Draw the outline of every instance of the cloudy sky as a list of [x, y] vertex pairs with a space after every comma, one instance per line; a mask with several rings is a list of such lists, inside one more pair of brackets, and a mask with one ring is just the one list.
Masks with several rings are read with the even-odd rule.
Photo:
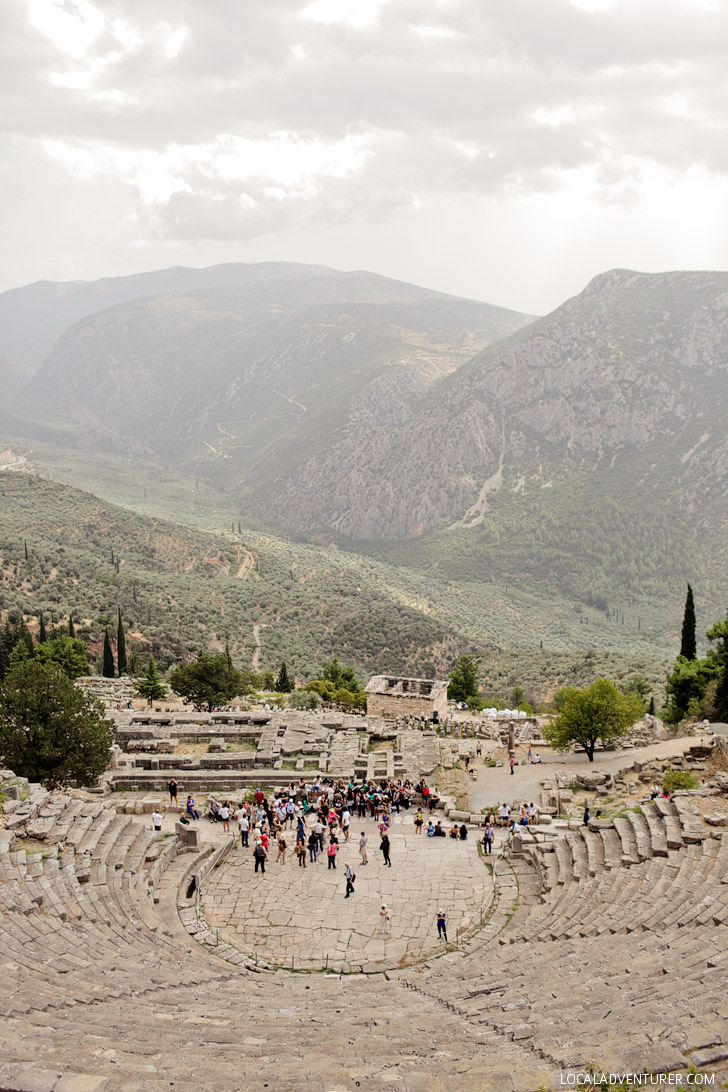
[[606, 267], [728, 269], [727, 0], [120, 0], [0, 0], [3, 151], [1, 165], [0, 290], [40, 279], [86, 279], [181, 264], [200, 266], [222, 261], [292, 260], [368, 270], [535, 313], [548, 311]]

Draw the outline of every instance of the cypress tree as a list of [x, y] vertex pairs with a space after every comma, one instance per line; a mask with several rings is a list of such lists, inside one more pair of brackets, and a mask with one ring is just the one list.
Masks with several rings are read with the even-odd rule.
[[688, 582], [682, 627], [680, 655], [688, 660], [694, 660], [696, 657], [696, 622], [693, 593], [690, 583]]
[[47, 633], [43, 615], [41, 611], [39, 618], [39, 630], [38, 643], [41, 644], [47, 642]]
[[275, 684], [275, 690], [281, 693], [289, 693], [295, 688], [289, 677], [285, 660], [281, 664]]
[[115, 674], [113, 652], [107, 626], [105, 633], [103, 651], [103, 657], [102, 676], [108, 678], [113, 678]]
[[76, 635], [73, 620], [72, 614], [69, 614], [68, 633], [70, 637], [75, 638]]
[[119, 676], [127, 674], [127, 661], [125, 636], [121, 612], [119, 606], [118, 612], [117, 647], [117, 667]]

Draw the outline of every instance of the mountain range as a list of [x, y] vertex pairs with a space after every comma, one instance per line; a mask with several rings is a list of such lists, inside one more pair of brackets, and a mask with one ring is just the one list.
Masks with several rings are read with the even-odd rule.
[[33, 285], [0, 294], [0, 349], [10, 394], [0, 425], [0, 439], [29, 447], [38, 466], [84, 461], [113, 478], [114, 466], [139, 467], [138, 479], [175, 478], [177, 495], [194, 488], [217, 498], [210, 507], [258, 528], [335, 547], [453, 585], [495, 585], [568, 600], [640, 634], [643, 618], [664, 636], [674, 630], [688, 579], [709, 616], [725, 610], [726, 477], [728, 470], [728, 273], [645, 274], [616, 269], [598, 276], [578, 295], [541, 319], [362, 272], [344, 273], [318, 266], [270, 263], [173, 270], [87, 283]]

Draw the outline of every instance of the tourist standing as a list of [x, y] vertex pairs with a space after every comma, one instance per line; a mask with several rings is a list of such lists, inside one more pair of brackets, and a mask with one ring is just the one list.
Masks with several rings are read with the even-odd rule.
[[382, 904], [379, 914], [379, 930], [382, 935], [389, 935], [391, 931], [391, 914], [386, 904]]
[[388, 835], [385, 830], [381, 838], [380, 849], [383, 855], [385, 866], [391, 867], [390, 852], [390, 841]]
[[335, 841], [331, 841], [327, 851], [328, 865], [328, 869], [336, 869], [336, 855], [338, 847], [338, 843]]
[[362, 830], [359, 842], [359, 850], [362, 860], [362, 864], [365, 865], [368, 863], [367, 849], [368, 843], [368, 835]]
[[261, 873], [265, 874], [265, 862], [267, 858], [267, 852], [263, 844], [260, 840], [256, 845], [254, 852], [255, 866], [255, 872], [257, 873], [260, 867]]
[[484, 828], [483, 839], [484, 851], [486, 855], [491, 855], [494, 838], [494, 828], [492, 823], [488, 822]]
[[423, 822], [424, 822], [423, 817], [422, 811], [419, 807], [414, 818], [415, 834], [420, 835], [422, 830]]
[[345, 898], [349, 898], [350, 894], [354, 892], [354, 888], [355, 874], [350, 863], [346, 867], [345, 871], [346, 885], [346, 891]]
[[162, 828], [162, 821], [163, 817], [156, 807], [152, 814], [153, 830], [154, 828], [155, 833], [160, 833]]
[[229, 833], [229, 829], [230, 809], [227, 801], [221, 806], [219, 814], [223, 824], [223, 831]]
[[308, 843], [310, 862], [312, 863], [316, 863], [319, 844], [318, 838], [315, 832], [313, 831], [309, 834]]
[[277, 840], [278, 851], [276, 861], [285, 864], [285, 855], [287, 847], [287, 843], [282, 831], [281, 832]]
[[172, 777], [168, 783], [168, 790], [170, 802], [170, 806], [177, 806], [177, 791], [178, 787], [175, 779]]
[[443, 937], [446, 943], [448, 942], [447, 933], [446, 913], [442, 910], [438, 910], [437, 915], [437, 928], [438, 938]]
[[245, 809], [242, 807], [238, 813], [237, 819], [241, 840], [241, 848], [247, 848], [249, 843], [249, 821]]
[[511, 775], [514, 775], [515, 756], [512, 753], [509, 758], [510, 772]]

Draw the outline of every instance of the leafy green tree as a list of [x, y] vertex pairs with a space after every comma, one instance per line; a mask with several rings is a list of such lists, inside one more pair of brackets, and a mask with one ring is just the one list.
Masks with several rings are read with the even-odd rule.
[[321, 698], [314, 690], [298, 689], [291, 692], [288, 697], [287, 703], [289, 708], [301, 710], [312, 710], [318, 708], [321, 704]]
[[213, 654], [200, 651], [196, 660], [189, 664], [175, 668], [169, 677], [171, 686], [177, 694], [193, 703], [196, 709], [207, 708], [210, 712], [215, 707], [231, 700], [241, 692], [243, 681], [240, 674], [230, 663], [225, 653]]
[[107, 626], [105, 632], [103, 650], [102, 676], [108, 678], [113, 678], [115, 674], [115, 669], [114, 658], [109, 634]]
[[603, 745], [608, 745], [623, 736], [631, 724], [642, 714], [642, 704], [639, 698], [622, 694], [611, 681], [601, 678], [582, 690], [574, 690], [568, 697], [561, 712], [552, 724], [543, 728], [543, 735], [557, 750], [565, 750], [575, 743], [582, 745], [590, 762], [593, 761], [596, 742], [601, 741]]
[[271, 668], [265, 668], [261, 675], [261, 685], [265, 690], [270, 691], [274, 689], [275, 683], [275, 676]]
[[696, 635], [696, 620], [693, 593], [690, 583], [688, 582], [682, 627], [680, 656], [689, 661], [694, 660], [697, 654]]
[[325, 665], [321, 674], [322, 679], [331, 683], [335, 690], [340, 689], [344, 689], [356, 693], [361, 690], [361, 686], [356, 678], [353, 666], [342, 666], [339, 664], [338, 657], [335, 657]]
[[26, 644], [22, 639], [18, 639], [10, 654], [9, 658], [8, 669], [11, 670], [18, 665], [27, 661], [34, 657], [34, 650], [30, 653]]
[[72, 680], [89, 674], [88, 654], [84, 642], [78, 638], [63, 635], [38, 646], [37, 657], [42, 663], [55, 662], [60, 666], [68, 678]]
[[240, 672], [242, 682], [239, 694], [249, 694], [259, 689], [263, 686], [263, 679], [261, 674], [248, 667], [244, 667]]
[[477, 680], [477, 666], [473, 660], [465, 655], [461, 655], [450, 673], [447, 696], [449, 700], [460, 702], [466, 702], [471, 698], [479, 698], [479, 690]]
[[365, 691], [353, 692], [347, 689], [341, 688], [335, 691], [333, 702], [342, 709], [351, 711], [366, 710], [366, 695]]
[[117, 644], [117, 667], [119, 678], [127, 673], [127, 664], [126, 641], [121, 611], [118, 607]]
[[0, 687], [0, 749], [4, 762], [18, 774], [53, 788], [72, 781], [79, 785], [93, 785], [106, 767], [114, 734], [113, 724], [105, 718], [102, 704], [72, 682], [56, 662], [33, 658], [13, 666]]
[[294, 685], [289, 676], [287, 666], [285, 661], [282, 661], [274, 686], [275, 690], [281, 693], [289, 693], [294, 690]]
[[557, 712], [561, 713], [568, 702], [573, 696], [577, 692], [577, 688], [570, 686], [566, 686], [555, 692], [553, 700]]
[[716, 642], [716, 648], [710, 651], [707, 658], [711, 665], [717, 682], [713, 704], [716, 717], [722, 721], [728, 720], [728, 615], [723, 622], [716, 623], [707, 631], [706, 635], [711, 642]]
[[333, 702], [336, 693], [336, 689], [332, 683], [326, 680], [320, 679], [316, 679], [306, 684], [304, 689], [308, 691], [312, 691], [318, 694], [323, 701]]
[[153, 654], [150, 653], [147, 669], [143, 678], [135, 685], [135, 689], [140, 696], [147, 700], [150, 708], [155, 700], [160, 700], [167, 694], [167, 686], [163, 681], [162, 677], [157, 668]]
[[43, 614], [41, 611], [39, 618], [39, 628], [38, 643], [40, 644], [44, 643], [47, 639], [47, 633]]
[[75, 629], [72, 614], [69, 614], [68, 629], [68, 634], [71, 638], [75, 638]]
[[704, 695], [710, 682], [720, 674], [720, 666], [715, 653], [711, 650], [707, 657], [689, 660], [679, 655], [672, 670], [666, 681], [666, 690], [669, 700], [662, 712], [665, 720], [671, 723], [677, 723], [692, 713], [691, 709], [697, 711], [698, 706]]

